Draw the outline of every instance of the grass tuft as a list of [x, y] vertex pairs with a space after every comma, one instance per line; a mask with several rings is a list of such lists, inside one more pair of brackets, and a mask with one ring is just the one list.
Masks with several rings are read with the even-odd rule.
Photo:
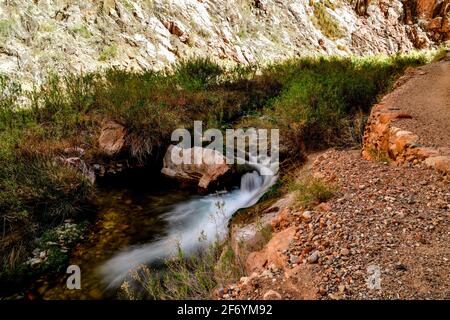
[[296, 193], [296, 199], [298, 204], [302, 207], [306, 209], [312, 209], [314, 206], [327, 201], [333, 197], [336, 193], [336, 187], [327, 183], [322, 180], [314, 178], [309, 178], [298, 181], [295, 181], [291, 186], [291, 190]]

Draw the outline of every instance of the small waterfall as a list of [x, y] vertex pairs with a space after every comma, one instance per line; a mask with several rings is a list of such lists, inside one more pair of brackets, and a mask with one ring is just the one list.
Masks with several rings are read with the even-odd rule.
[[260, 188], [263, 183], [263, 179], [258, 172], [254, 171], [254, 172], [244, 174], [241, 179], [240, 188], [241, 191], [246, 192], [251, 192], [255, 190]]
[[221, 240], [226, 236], [228, 222], [232, 215], [239, 209], [249, 207], [255, 204], [267, 190], [271, 186], [275, 183], [278, 175], [261, 175], [274, 168], [264, 159], [258, 163], [249, 164], [256, 170], [244, 174], [241, 178], [240, 188], [221, 194], [211, 194], [203, 197], [199, 197], [177, 204], [162, 217], [168, 224], [168, 233], [163, 237], [149, 244], [131, 247], [117, 254], [100, 267], [102, 278], [109, 288], [118, 287], [127, 277], [130, 271], [147, 264], [157, 263], [173, 255], [177, 252], [178, 247], [187, 254], [191, 253], [208, 245], [217, 240]]

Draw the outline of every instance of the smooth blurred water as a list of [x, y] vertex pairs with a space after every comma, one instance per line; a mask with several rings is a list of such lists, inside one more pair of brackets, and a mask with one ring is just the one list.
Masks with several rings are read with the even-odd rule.
[[186, 254], [193, 252], [217, 240], [221, 240], [226, 235], [228, 222], [231, 217], [237, 210], [254, 205], [267, 190], [277, 179], [276, 175], [260, 175], [261, 168], [255, 165], [255, 171], [246, 173], [242, 176], [240, 187], [228, 192], [217, 194], [211, 194], [203, 197], [195, 198], [174, 205], [171, 210], [162, 215], [161, 219], [166, 223], [166, 234], [145, 245], [132, 246], [118, 253], [101, 266], [99, 270], [105, 284], [110, 288], [118, 287], [129, 275], [131, 270], [135, 270], [143, 265], [159, 262], [175, 254], [179, 248]]

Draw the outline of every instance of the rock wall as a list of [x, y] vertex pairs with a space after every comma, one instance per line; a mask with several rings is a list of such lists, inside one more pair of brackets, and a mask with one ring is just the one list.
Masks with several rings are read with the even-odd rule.
[[27, 1], [23, 0], [8, 0], [0, 2], [0, 71], [21, 80], [27, 86], [41, 82], [49, 71], [60, 72], [67, 71], [84, 72], [114, 66], [132, 70], [161, 69], [181, 58], [200, 55], [207, 56], [224, 63], [262, 63], [305, 54], [363, 54], [392, 53], [426, 47], [449, 38], [448, 1], [417, 1], [381, 0], [377, 1], [359, 0], [355, 1], [289, 0], [114, 0], [89, 1], [45, 0]]
[[[449, 63], [444, 61], [423, 67], [422, 69], [409, 69], [405, 74], [397, 83], [397, 88], [392, 92], [383, 98], [381, 102], [373, 107], [366, 126], [363, 141], [363, 148], [362, 155], [365, 159], [370, 160], [391, 161], [397, 164], [418, 165], [423, 165], [434, 168], [439, 171], [450, 177], [450, 149], [446, 144], [438, 145], [434, 145], [427, 143], [426, 139], [421, 139], [417, 133], [409, 130], [403, 121], [415, 118], [414, 120], [418, 123], [421, 132], [424, 133], [430, 132], [427, 126], [432, 125], [439, 126], [435, 122], [427, 123], [419, 123], [420, 119], [417, 114], [429, 115], [430, 112], [436, 112], [437, 106], [431, 96], [426, 99], [430, 105], [430, 109], [426, 109], [419, 103], [411, 109], [416, 109], [414, 115], [404, 111], [404, 96], [413, 96], [413, 101], [415, 92], [411, 92], [411, 88], [418, 88], [417, 84], [413, 82], [416, 78], [425, 76], [428, 72], [432, 73], [432, 68], [438, 68], [445, 63]], [[401, 86], [409, 85], [403, 92]], [[443, 122], [445, 122], [445, 115], [442, 115]], [[446, 132], [442, 132], [442, 136], [446, 136]], [[446, 100], [448, 95], [441, 98]], [[423, 95], [423, 92], [419, 92], [418, 95]], [[429, 71], [423, 71], [426, 67]], [[448, 87], [448, 83], [444, 85]]]
[[373, 107], [366, 129], [364, 139], [363, 158], [370, 160], [376, 160], [377, 157], [382, 160], [386, 157], [398, 164], [409, 164], [416, 165], [421, 163], [445, 173], [450, 174], [450, 156], [441, 154], [438, 149], [417, 145], [418, 136], [412, 132], [402, 129], [391, 124], [391, 120], [410, 118], [408, 114], [396, 112], [394, 108], [384, 104], [379, 104]]

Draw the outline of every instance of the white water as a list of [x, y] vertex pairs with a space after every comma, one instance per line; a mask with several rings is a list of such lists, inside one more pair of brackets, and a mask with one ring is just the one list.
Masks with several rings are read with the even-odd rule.
[[129, 248], [117, 254], [100, 267], [100, 271], [104, 282], [111, 288], [119, 286], [127, 277], [130, 271], [139, 268], [140, 266], [160, 261], [175, 254], [179, 247], [187, 255], [217, 240], [222, 240], [227, 232], [227, 224], [232, 215], [239, 209], [249, 207], [255, 204], [267, 190], [277, 179], [277, 175], [259, 175], [264, 170], [272, 169], [266, 164], [254, 165], [255, 171], [246, 173], [242, 176], [240, 188], [226, 193], [209, 195], [178, 204], [162, 217], [168, 222], [168, 234], [152, 243]]

